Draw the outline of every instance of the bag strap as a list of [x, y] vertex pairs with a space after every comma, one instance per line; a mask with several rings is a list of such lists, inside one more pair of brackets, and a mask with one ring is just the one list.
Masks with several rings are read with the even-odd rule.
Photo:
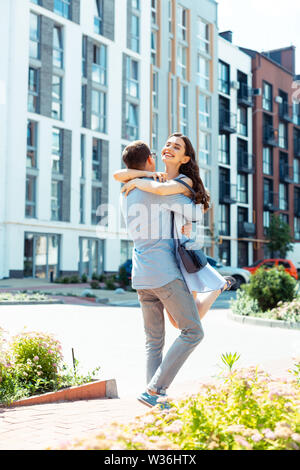
[[194, 189], [188, 184], [180, 178], [175, 178], [174, 181], [176, 181], [180, 183], [189, 189], [192, 193], [194, 197], [193, 198], [194, 202], [196, 198], [196, 193]]

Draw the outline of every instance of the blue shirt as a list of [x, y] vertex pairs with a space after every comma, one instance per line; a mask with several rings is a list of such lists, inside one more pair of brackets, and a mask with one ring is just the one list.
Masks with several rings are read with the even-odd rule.
[[196, 221], [202, 219], [202, 212], [201, 205], [195, 205], [190, 198], [181, 194], [166, 196], [162, 196], [155, 194], [142, 191], [136, 188], [129, 193], [127, 197], [121, 194], [121, 208], [123, 216], [125, 220], [128, 232], [134, 243], [132, 263], [132, 287], [136, 289], [152, 289], [161, 287], [178, 278], [183, 279], [175, 257], [175, 246], [174, 241], [171, 237], [171, 211], [183, 215], [188, 221]]

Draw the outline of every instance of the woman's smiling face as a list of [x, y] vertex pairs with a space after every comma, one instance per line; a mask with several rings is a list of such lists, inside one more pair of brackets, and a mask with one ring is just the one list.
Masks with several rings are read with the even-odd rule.
[[175, 165], [179, 165], [187, 163], [191, 158], [185, 155], [185, 143], [183, 139], [179, 137], [171, 136], [167, 141], [161, 152], [162, 160], [166, 163], [171, 163]]

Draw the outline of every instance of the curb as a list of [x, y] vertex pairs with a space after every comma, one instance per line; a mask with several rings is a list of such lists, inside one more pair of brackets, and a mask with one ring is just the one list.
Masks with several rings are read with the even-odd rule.
[[108, 379], [110, 380], [96, 381], [90, 383], [63, 389], [55, 392], [51, 392], [15, 401], [8, 406], [9, 408], [21, 406], [25, 406], [39, 404], [43, 404], [56, 403], [66, 401], [71, 401], [105, 398], [118, 398], [116, 379]]
[[62, 300], [55, 300], [51, 301], [48, 300], [44, 301], [28, 301], [12, 302], [8, 301], [0, 302], [0, 306], [5, 305], [43, 305], [58, 304], [62, 304], [65, 302]]
[[279, 320], [271, 319], [266, 319], [254, 317], [244, 316], [231, 313], [233, 312], [228, 312], [227, 317], [232, 320], [243, 324], [250, 324], [260, 326], [271, 327], [276, 328], [295, 329], [299, 329], [300, 331], [300, 323], [298, 322], [291, 322]]

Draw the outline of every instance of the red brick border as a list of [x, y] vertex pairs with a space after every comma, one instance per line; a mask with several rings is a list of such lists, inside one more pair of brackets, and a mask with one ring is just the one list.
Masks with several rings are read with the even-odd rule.
[[117, 388], [115, 379], [109, 379], [111, 380], [95, 381], [90, 383], [72, 387], [57, 391], [22, 399], [11, 403], [10, 407], [24, 406], [38, 404], [54, 403], [57, 402], [67, 401], [86, 400], [96, 398], [118, 398]]

